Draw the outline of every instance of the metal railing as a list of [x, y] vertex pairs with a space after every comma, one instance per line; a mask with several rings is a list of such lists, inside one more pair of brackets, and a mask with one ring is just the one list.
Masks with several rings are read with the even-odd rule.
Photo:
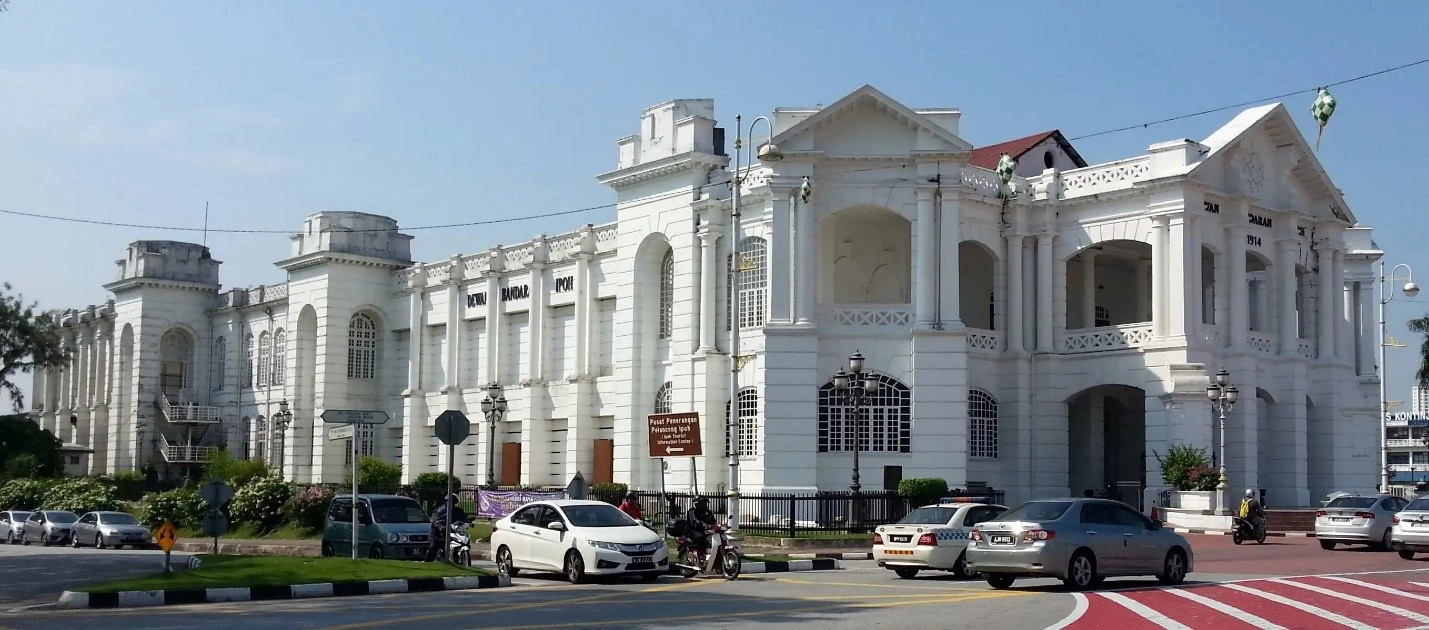
[[197, 405], [190, 403], [182, 403], [178, 405], [172, 405], [166, 395], [161, 395], [160, 406], [165, 416], [165, 419], [171, 423], [197, 423], [212, 424], [221, 422], [220, 408], [213, 406]]
[[212, 455], [216, 453], [219, 449], [213, 446], [185, 445], [170, 445], [165, 436], [160, 435], [160, 445], [166, 461], [173, 463], [198, 463], [205, 462]]

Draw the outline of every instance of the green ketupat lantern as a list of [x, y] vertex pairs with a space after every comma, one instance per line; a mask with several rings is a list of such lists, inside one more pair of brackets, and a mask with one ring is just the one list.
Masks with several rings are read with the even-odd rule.
[[807, 204], [812, 194], [812, 186], [809, 177], [804, 176], [799, 191], [801, 202]]
[[1011, 190], [1010, 183], [1017, 167], [1017, 162], [1007, 154], [1005, 152], [1001, 157], [996, 168], [996, 173], [1001, 183], [1001, 188], [1000, 193], [1005, 198], [1010, 197]]
[[1318, 123], [1319, 129], [1317, 136], [1316, 147], [1318, 151], [1324, 129], [1335, 111], [1337, 103], [1326, 87], [1321, 87], [1318, 91], [1317, 95], [1313, 102], [1311, 110], [1312, 115]]

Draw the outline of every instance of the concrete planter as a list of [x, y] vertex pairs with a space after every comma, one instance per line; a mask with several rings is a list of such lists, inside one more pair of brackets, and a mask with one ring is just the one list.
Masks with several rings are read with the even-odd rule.
[[1186, 510], [1202, 510], [1207, 511], [1215, 509], [1214, 491], [1171, 491], [1171, 507]]

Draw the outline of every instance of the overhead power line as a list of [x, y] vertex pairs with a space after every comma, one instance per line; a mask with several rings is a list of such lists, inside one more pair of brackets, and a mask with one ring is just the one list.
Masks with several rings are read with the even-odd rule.
[[[1074, 141], [1140, 129], [1262, 103], [1316, 92], [1321, 87], [1335, 87], [1412, 68], [1429, 63], [1429, 57], [1322, 85], [1184, 114], [1082, 135], [1070, 138]], [[73, 223], [113, 227], [190, 232], [208, 232], [238, 234], [291, 234], [294, 230], [267, 229], [211, 228], [133, 223], [51, 215], [0, 208], [1, 214]], [[618, 202], [566, 210], [494, 219], [398, 228], [404, 231], [422, 231], [491, 225], [565, 216], [618, 207]], [[690, 194], [682, 190], [652, 196], [640, 201], [647, 202]], [[832, 176], [907, 167], [887, 166], [841, 172]], [[356, 232], [387, 230], [352, 230]], [[6, 0], [0, 0], [1, 7]], [[823, 179], [828, 176], [814, 178]]]

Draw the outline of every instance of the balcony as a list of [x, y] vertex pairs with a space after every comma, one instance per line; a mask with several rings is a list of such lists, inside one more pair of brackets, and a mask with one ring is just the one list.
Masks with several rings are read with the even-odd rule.
[[165, 458], [168, 463], [181, 464], [203, 463], [207, 461], [209, 457], [218, 452], [219, 448], [211, 446], [185, 445], [171, 445], [165, 436], [160, 435], [160, 446]]
[[167, 395], [162, 395], [160, 401], [160, 407], [167, 421], [176, 424], [184, 423], [193, 424], [216, 424], [222, 422], [218, 407], [202, 405], [196, 405], [192, 403], [181, 403], [177, 405], [171, 404]]
[[1002, 334], [997, 331], [968, 328], [967, 333], [967, 346], [969, 351], [980, 354], [990, 354], [1000, 352], [1003, 347]]
[[826, 307], [824, 323], [833, 326], [866, 328], [871, 327], [907, 327], [912, 325], [912, 306], [904, 304], [839, 304]]
[[1067, 332], [1062, 337], [1060, 347], [1061, 353], [1072, 354], [1113, 351], [1140, 347], [1149, 344], [1153, 337], [1153, 325], [1150, 321], [1082, 329]]
[[1386, 439], [1386, 448], [1414, 448], [1423, 449], [1429, 446], [1425, 439], [1417, 438], [1408, 439], [1404, 438], [1398, 439]]

